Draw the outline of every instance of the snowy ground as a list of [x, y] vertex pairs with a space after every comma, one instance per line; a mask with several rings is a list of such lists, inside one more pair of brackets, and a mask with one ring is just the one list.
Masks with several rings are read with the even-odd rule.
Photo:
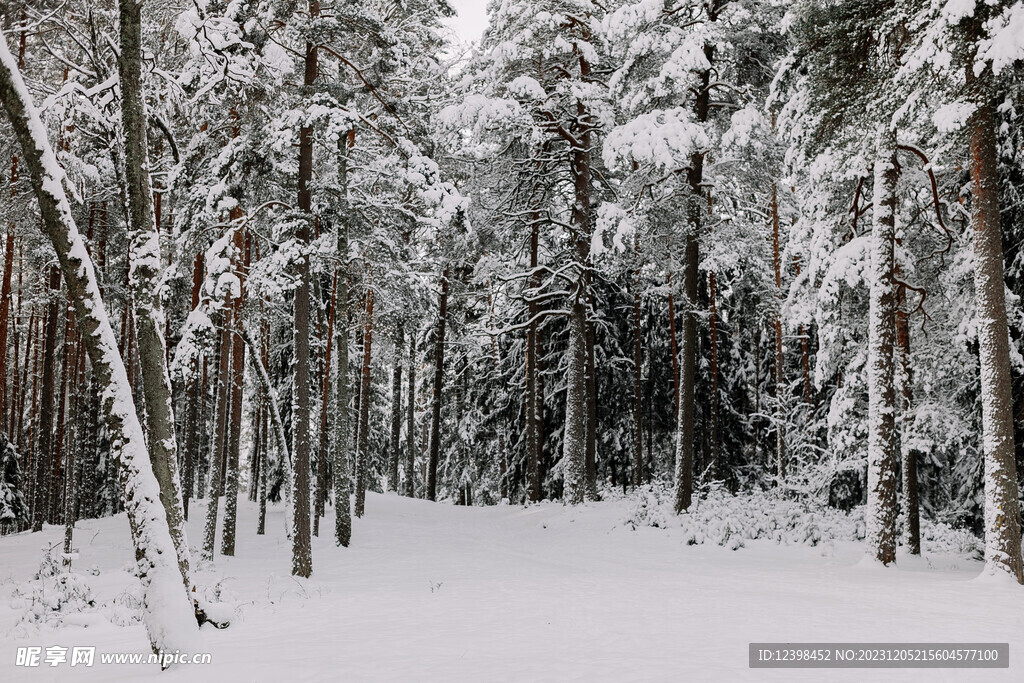
[[[900, 557], [900, 569], [881, 570], [858, 567], [862, 546], [848, 541], [811, 547], [756, 540], [735, 551], [716, 545], [687, 545], [683, 528], [658, 529], [622, 523], [636, 504], [622, 499], [573, 509], [554, 504], [466, 508], [370, 493], [365, 518], [356, 521], [351, 548], [335, 549], [328, 533], [314, 540], [314, 577], [307, 581], [293, 579], [280, 506], [269, 516], [267, 537], [255, 537], [255, 507], [242, 503], [236, 558], [217, 557], [216, 566], [199, 574], [207, 583], [223, 577], [222, 598], [236, 607], [235, 621], [227, 631], [202, 630], [213, 664], [180, 666], [161, 674], [153, 665], [103, 665], [30, 669], [14, 666], [18, 646], [95, 645], [98, 652], [146, 652], [147, 645], [142, 625], [116, 626], [132, 617], [129, 607], [111, 607], [136, 591], [125, 569], [132, 560], [125, 517], [82, 522], [76, 532], [80, 572], [95, 567], [100, 573], [84, 576], [95, 592], [98, 613], [37, 625], [24, 623], [26, 583], [39, 567], [42, 547], [59, 542], [61, 528], [0, 538], [0, 680], [189, 681], [594, 681], [825, 681], [1024, 681], [1024, 589], [971, 580], [981, 571], [979, 563], [951, 556]], [[747, 644], [753, 641], [880, 642], [1010, 642], [1010, 670], [748, 670]], [[194, 507], [188, 536], [200, 539], [201, 507]], [[321, 527], [330, 532], [334, 520], [329, 516]]]

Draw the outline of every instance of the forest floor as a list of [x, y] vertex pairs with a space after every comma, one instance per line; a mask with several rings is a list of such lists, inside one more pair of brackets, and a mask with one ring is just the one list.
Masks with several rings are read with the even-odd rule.
[[[221, 632], [205, 626], [201, 634], [212, 664], [179, 665], [161, 674], [155, 665], [102, 664], [35, 668], [15, 667], [17, 647], [95, 646], [98, 653], [147, 652], [147, 638], [132, 606], [140, 588], [126, 571], [132, 560], [126, 517], [84, 521], [76, 528], [77, 569], [93, 592], [95, 605], [87, 614], [48, 611], [31, 624], [33, 578], [45, 549], [61, 541], [61, 527], [0, 538], [0, 680], [185, 681], [729, 681], [756, 680], [781, 681], [1024, 681], [1024, 589], [975, 578], [981, 563], [951, 555], [900, 556], [898, 569], [877, 569], [860, 564], [864, 546], [854, 542], [825, 542], [813, 547], [755, 540], [734, 551], [718, 545], [688, 545], [683, 528], [654, 528], [624, 523], [637, 503], [625, 498], [570, 509], [554, 502], [531, 506], [461, 507], [370, 493], [364, 518], [356, 521], [350, 548], [333, 547], [333, 513], [329, 512], [314, 543], [314, 576], [309, 580], [292, 579], [280, 505], [268, 515], [268, 535], [255, 536], [255, 505], [242, 501], [236, 557], [220, 557], [197, 574], [207, 585], [220, 581], [221, 599], [236, 610], [233, 624]], [[1010, 670], [749, 670], [749, 642], [858, 642], [1010, 642]], [[202, 505], [193, 504], [189, 538], [201, 539]]]

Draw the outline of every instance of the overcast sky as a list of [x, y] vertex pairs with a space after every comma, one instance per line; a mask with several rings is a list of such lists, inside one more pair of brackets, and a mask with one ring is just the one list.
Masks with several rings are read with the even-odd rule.
[[466, 42], [480, 40], [486, 26], [486, 12], [487, 0], [450, 0], [451, 5], [457, 10], [458, 16], [453, 18], [449, 23], [461, 39]]

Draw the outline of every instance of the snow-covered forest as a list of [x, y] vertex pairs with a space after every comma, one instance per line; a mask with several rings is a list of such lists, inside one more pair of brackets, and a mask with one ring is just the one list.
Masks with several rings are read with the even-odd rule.
[[[0, 4], [0, 667], [10, 666], [17, 648], [63, 642], [129, 652], [211, 652], [212, 668], [170, 664], [190, 680], [288, 678], [304, 643], [346, 643], [360, 653], [351, 680], [667, 680], [683, 669], [666, 653], [691, 637], [755, 641], [1014, 640], [1024, 626], [1020, 487], [1024, 446], [1024, 0], [489, 0], [482, 37], [453, 30], [460, 4], [449, 0], [9, 0]], [[718, 681], [749, 674], [745, 646], [687, 654], [687, 671]], [[701, 583], [724, 594], [781, 577], [794, 597], [710, 600]], [[744, 608], [802, 619], [813, 609], [850, 618], [786, 632], [782, 616], [741, 621]], [[159, 674], [160, 669], [96, 666], [97, 681]], [[444, 639], [419, 642], [432, 610], [465, 650]], [[571, 670], [572, 648], [605, 649], [607, 661]], [[692, 620], [691, 604], [707, 611], [672, 640], [651, 621]], [[586, 600], [614, 602], [625, 585], [627, 599], [607, 616], [579, 613]], [[870, 612], [906, 609], [885, 631], [871, 631]], [[397, 664], [381, 640], [398, 638], [411, 645]], [[552, 627], [543, 600], [577, 615]], [[347, 621], [376, 610], [390, 623]], [[541, 659], [515, 663], [522, 642]], [[600, 594], [580, 595], [576, 575]], [[254, 661], [240, 640], [263, 650]]]

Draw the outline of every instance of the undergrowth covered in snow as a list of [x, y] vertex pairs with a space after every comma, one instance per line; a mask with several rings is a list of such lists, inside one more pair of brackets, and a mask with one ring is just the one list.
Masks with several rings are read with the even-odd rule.
[[[628, 528], [650, 527], [659, 529], [682, 528], [688, 545], [713, 544], [736, 550], [745, 546], [748, 541], [765, 540], [778, 544], [815, 546], [826, 541], [863, 541], [865, 536], [864, 507], [858, 507], [848, 512], [825, 506], [814, 506], [770, 492], [756, 491], [735, 495], [719, 487], [710, 488], [697, 497], [689, 510], [679, 515], [674, 515], [671, 489], [658, 485], [645, 485], [632, 495], [633, 502], [623, 523]], [[922, 549], [927, 553], [950, 554], [980, 560], [983, 555], [983, 542], [968, 531], [954, 528], [946, 524], [921, 520]]]

